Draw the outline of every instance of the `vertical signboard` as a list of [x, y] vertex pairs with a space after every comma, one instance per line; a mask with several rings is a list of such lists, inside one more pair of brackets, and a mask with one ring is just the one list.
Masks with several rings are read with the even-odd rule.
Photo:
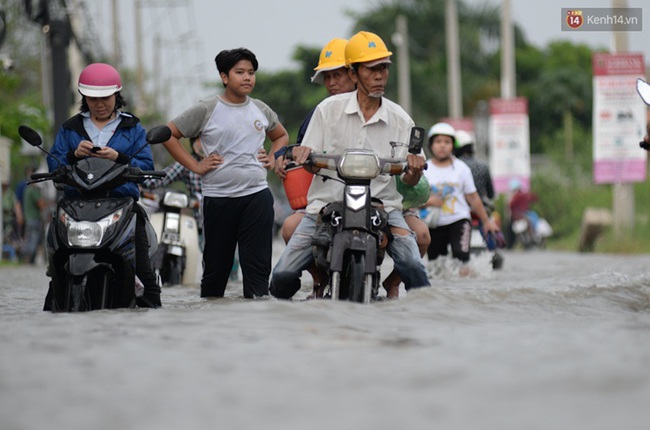
[[646, 120], [646, 106], [639, 97], [636, 91], [636, 79], [644, 76], [644, 62], [642, 54], [627, 53], [621, 54], [595, 53], [592, 58], [594, 99], [593, 114], [593, 133], [594, 183], [601, 184], [639, 182], [646, 181], [646, 152], [639, 149], [639, 141], [643, 138]]
[[443, 118], [441, 121], [449, 124], [457, 130], [463, 130], [470, 133], [474, 133], [474, 120], [470, 117], [465, 117], [461, 118]]
[[489, 103], [490, 121], [489, 119], [490, 166], [496, 193], [509, 192], [509, 184], [512, 179], [518, 179], [524, 190], [530, 189], [530, 177], [531, 173], [530, 160], [530, 149], [528, 104], [526, 98], [514, 98], [510, 99], [491, 99]]

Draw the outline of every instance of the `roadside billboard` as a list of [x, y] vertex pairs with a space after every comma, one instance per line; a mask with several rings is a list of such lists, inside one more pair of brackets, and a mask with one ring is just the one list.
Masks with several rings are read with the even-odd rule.
[[604, 53], [596, 53], [592, 56], [594, 101], [593, 108], [593, 157], [594, 161], [593, 176], [595, 184], [604, 184], [642, 182], [646, 180], [646, 152], [639, 148], [639, 141], [644, 137], [647, 115], [647, 108], [636, 92], [636, 79], [645, 77], [643, 55], [635, 53], [612, 54]]
[[530, 189], [531, 168], [530, 163], [530, 148], [528, 103], [526, 98], [514, 98], [510, 99], [490, 99], [489, 104], [489, 139], [490, 145], [489, 162], [496, 193], [504, 193], [509, 192], [509, 184], [512, 179], [518, 179], [524, 190]]

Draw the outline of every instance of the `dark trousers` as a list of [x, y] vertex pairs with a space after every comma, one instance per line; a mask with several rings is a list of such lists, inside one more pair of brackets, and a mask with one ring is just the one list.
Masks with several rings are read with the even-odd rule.
[[145, 223], [148, 217], [143, 208], [136, 203], [134, 210], [136, 214], [135, 244], [136, 260], [136, 274], [145, 287], [144, 296], [144, 300], [138, 300], [138, 305], [146, 307], [156, 307], [161, 305], [161, 301], [160, 297], [161, 289], [157, 281], [149, 254], [149, 243], [146, 231]]
[[205, 197], [203, 202], [205, 243], [203, 257], [203, 276], [201, 284], [201, 297], [223, 297], [233, 264], [235, 248], [239, 245], [239, 261], [243, 276], [243, 297], [250, 298], [268, 295], [268, 287], [271, 268], [272, 248], [272, 234], [274, 218], [273, 197], [268, 188], [259, 192], [243, 197], [229, 198]]
[[471, 225], [469, 219], [462, 219], [451, 224], [443, 226], [439, 226], [434, 229], [429, 229], [431, 237], [431, 242], [427, 250], [427, 255], [429, 260], [434, 260], [440, 256], [446, 256], [448, 253], [448, 245], [450, 245], [452, 252], [452, 256], [456, 259], [467, 263], [470, 259], [470, 247]]

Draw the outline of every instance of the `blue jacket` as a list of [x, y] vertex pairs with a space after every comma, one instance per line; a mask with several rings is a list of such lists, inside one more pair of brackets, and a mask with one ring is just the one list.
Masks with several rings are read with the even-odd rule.
[[[121, 121], [107, 145], [120, 153], [116, 162], [124, 164], [128, 163], [143, 170], [153, 170], [154, 166], [151, 149], [146, 143], [146, 132], [138, 118], [131, 114], [122, 112]], [[83, 117], [80, 113], [65, 121], [58, 133], [54, 144], [50, 151], [52, 155], [47, 157], [48, 166], [50, 171], [55, 170], [59, 165], [57, 158], [65, 165], [75, 164], [79, 159], [75, 157], [74, 152], [81, 141], [90, 139], [83, 125]], [[139, 199], [139, 187], [134, 183], [128, 183], [115, 188], [111, 193], [111, 196], [119, 197], [130, 196], [137, 200]], [[146, 146], [131, 160], [132, 155], [142, 146]], [[68, 187], [65, 194], [69, 194], [72, 189]]]

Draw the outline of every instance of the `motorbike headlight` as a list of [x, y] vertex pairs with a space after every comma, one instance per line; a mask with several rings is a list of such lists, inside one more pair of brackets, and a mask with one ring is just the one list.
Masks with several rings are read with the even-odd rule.
[[189, 203], [189, 199], [187, 195], [182, 193], [174, 192], [166, 192], [163, 201], [163, 205], [171, 207], [184, 208], [188, 207]]
[[84, 247], [92, 247], [100, 245], [108, 229], [117, 223], [121, 218], [123, 213], [123, 209], [118, 210], [98, 221], [78, 221], [73, 218], [68, 213], [61, 209], [59, 213], [59, 220], [64, 227], [67, 234], [67, 238], [69, 246]]
[[342, 177], [353, 179], [372, 179], [378, 176], [381, 172], [378, 158], [374, 152], [361, 150], [354, 150], [352, 151], [347, 151], [342, 155], [339, 166], [339, 172]]
[[165, 226], [165, 230], [168, 231], [178, 233], [180, 229], [180, 215], [175, 213], [167, 213], [166, 216]]

